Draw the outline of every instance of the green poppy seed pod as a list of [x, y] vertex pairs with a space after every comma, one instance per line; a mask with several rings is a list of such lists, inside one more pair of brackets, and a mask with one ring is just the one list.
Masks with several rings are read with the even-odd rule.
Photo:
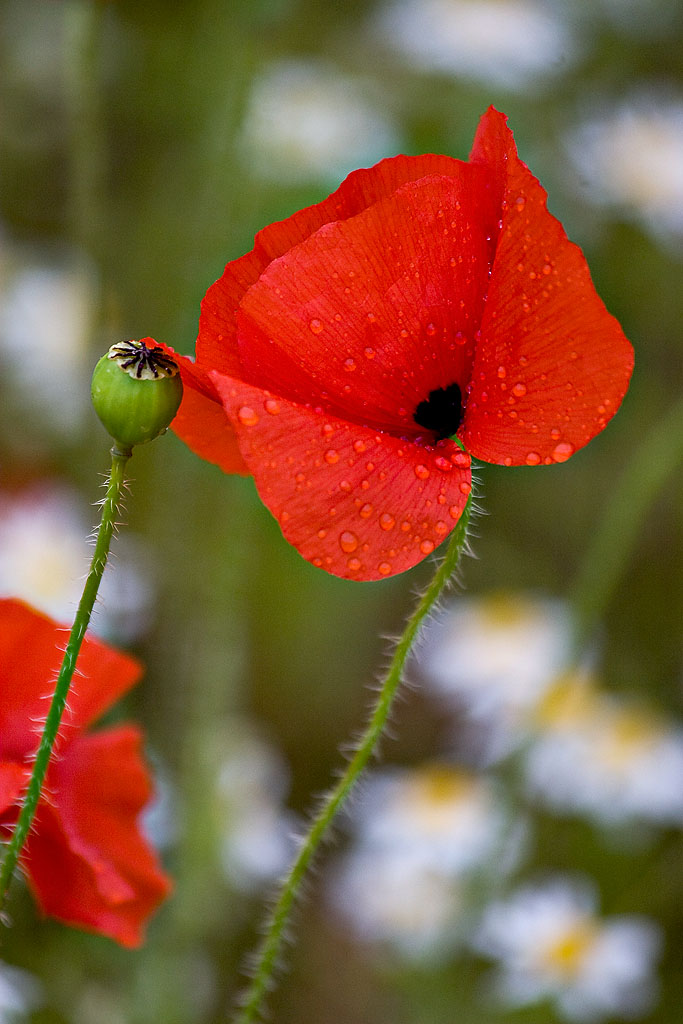
[[93, 373], [91, 391], [93, 405], [98, 416], [109, 433], [121, 449], [129, 450], [135, 445], [150, 441], [166, 430], [174, 417], [182, 399], [182, 383], [177, 363], [150, 337], [137, 341], [127, 341], [114, 345], [98, 362]]

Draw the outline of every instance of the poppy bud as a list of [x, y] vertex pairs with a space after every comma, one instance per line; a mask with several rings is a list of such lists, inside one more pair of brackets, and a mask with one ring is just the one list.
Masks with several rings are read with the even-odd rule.
[[91, 394], [95, 411], [107, 430], [121, 448], [126, 449], [153, 439], [166, 430], [176, 413], [182, 399], [182, 383], [177, 363], [150, 337], [137, 341], [127, 341], [113, 345], [97, 363], [92, 377]]

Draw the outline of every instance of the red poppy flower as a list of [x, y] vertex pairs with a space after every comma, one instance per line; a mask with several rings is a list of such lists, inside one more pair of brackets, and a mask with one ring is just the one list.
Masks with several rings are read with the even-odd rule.
[[[62, 720], [56, 750], [21, 862], [30, 886], [44, 912], [67, 923], [109, 936], [126, 947], [139, 946], [146, 920], [171, 889], [169, 881], [139, 829], [136, 818], [151, 796], [150, 778], [141, 756], [142, 734], [132, 725], [122, 725], [90, 734], [83, 731], [141, 677], [140, 663], [87, 635], [83, 643], [68, 704]], [[68, 633], [55, 622], [14, 599], [0, 600], [0, 831], [7, 839], [18, 814], [18, 801], [26, 786]]]
[[457, 523], [470, 489], [470, 457], [509, 466], [562, 463], [603, 428], [625, 395], [633, 364], [632, 347], [595, 292], [584, 257], [546, 207], [546, 193], [517, 154], [505, 117], [491, 107], [480, 121], [469, 163], [443, 156], [396, 157], [351, 174], [328, 199], [258, 233], [253, 251], [229, 264], [203, 300], [195, 363], [181, 359], [186, 394], [173, 429], [199, 454], [230, 472], [252, 473], [261, 497], [279, 521], [285, 537], [310, 561], [339, 576], [368, 580], [405, 571], [434, 549]]

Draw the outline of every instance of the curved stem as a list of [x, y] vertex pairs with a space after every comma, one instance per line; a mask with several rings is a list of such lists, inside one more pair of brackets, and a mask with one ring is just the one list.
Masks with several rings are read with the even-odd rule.
[[131, 453], [130, 449], [122, 451], [115, 446], [112, 450], [112, 464], [102, 508], [100, 524], [90, 568], [66, 648], [31, 775], [18, 819], [0, 869], [0, 910], [3, 905], [12, 876], [35, 814], [67, 699], [79, 652], [88, 626], [100, 583], [106, 564], [124, 482], [124, 470]]
[[253, 977], [236, 1018], [236, 1024], [248, 1024], [261, 1019], [263, 1003], [271, 983], [282, 944], [284, 931], [303, 879], [311, 862], [336, 815], [343, 805], [375, 751], [388, 719], [402, 678], [404, 666], [421, 624], [443, 592], [457, 566], [464, 545], [471, 509], [471, 494], [459, 521], [454, 529], [444, 558], [418, 604], [397, 644], [366, 728], [342, 776], [329, 793], [312, 821], [296, 858], [286, 878], [268, 921], [264, 940], [256, 959]]
[[664, 484], [683, 458], [683, 400], [678, 400], [644, 437], [616, 485], [612, 498], [583, 559], [581, 568], [569, 596], [575, 611], [575, 647], [579, 651], [587, 639], [588, 632], [601, 617], [625, 570], [641, 532], [643, 521]]

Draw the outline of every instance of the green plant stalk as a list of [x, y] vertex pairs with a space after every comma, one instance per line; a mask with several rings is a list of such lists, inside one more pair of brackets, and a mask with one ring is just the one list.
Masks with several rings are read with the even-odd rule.
[[124, 481], [124, 469], [132, 453], [130, 449], [124, 449], [114, 446], [112, 450], [112, 461], [93, 557], [66, 648], [30, 778], [17, 823], [7, 847], [0, 871], [0, 911], [3, 906], [14, 871], [34, 818], [66, 703], [79, 652], [88, 627], [94, 604], [106, 564], [117, 517]]
[[569, 596], [575, 615], [575, 651], [580, 652], [589, 638], [590, 631], [601, 618], [628, 565], [643, 528], [643, 523], [659, 493], [683, 459], [683, 400], [678, 400], [643, 438], [618, 481], [606, 510], [594, 533]]
[[298, 854], [285, 880], [267, 923], [264, 939], [256, 958], [253, 976], [234, 1024], [250, 1024], [262, 1018], [263, 1003], [270, 987], [283, 941], [284, 932], [302, 882], [310, 864], [331, 825], [376, 749], [388, 720], [403, 674], [406, 661], [421, 625], [444, 591], [456, 568], [465, 543], [472, 502], [471, 493], [460, 519], [453, 531], [444, 558], [410, 618], [403, 634], [396, 645], [389, 668], [383, 681], [366, 728], [342, 776], [328, 794], [312, 821]]

